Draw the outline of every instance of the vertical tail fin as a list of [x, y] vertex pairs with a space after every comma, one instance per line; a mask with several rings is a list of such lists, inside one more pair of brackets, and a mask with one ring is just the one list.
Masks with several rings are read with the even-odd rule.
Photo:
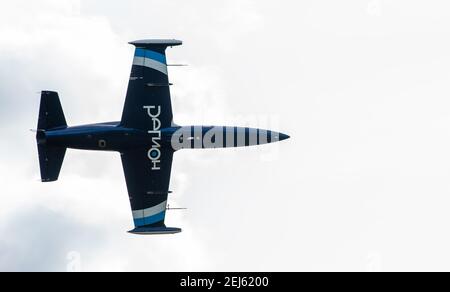
[[39, 112], [38, 127], [36, 127], [40, 130], [48, 130], [50, 129], [67, 127], [67, 125], [58, 94], [57, 92], [47, 91], [42, 91], [41, 96], [40, 108]]
[[39, 158], [41, 176], [42, 182], [48, 182], [55, 181], [58, 179], [61, 167], [65, 156], [66, 148], [62, 147], [55, 147], [47, 144], [46, 131], [68, 127], [67, 125], [59, 98], [58, 93], [50, 91], [42, 91], [38, 121], [38, 128], [36, 136]]

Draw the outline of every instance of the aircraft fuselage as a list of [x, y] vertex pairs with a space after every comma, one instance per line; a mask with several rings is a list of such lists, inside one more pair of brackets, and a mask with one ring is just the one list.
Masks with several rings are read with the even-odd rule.
[[117, 151], [121, 152], [129, 149], [138, 148], [145, 148], [152, 149], [172, 147], [173, 150], [188, 149], [196, 149], [219, 148], [250, 146], [263, 144], [280, 141], [290, 137], [281, 133], [259, 129], [240, 127], [212, 126], [188, 126], [184, 127], [176, 126], [150, 131], [146, 131], [122, 127], [119, 122], [105, 123], [68, 127], [46, 131], [38, 140], [40, 144], [84, 150], [111, 151]]

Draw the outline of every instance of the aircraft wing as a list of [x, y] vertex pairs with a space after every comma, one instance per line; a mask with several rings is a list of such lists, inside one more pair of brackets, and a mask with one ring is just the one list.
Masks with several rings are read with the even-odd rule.
[[160, 111], [159, 118], [162, 128], [171, 126], [173, 118], [171, 104], [167, 66], [165, 51], [168, 46], [174, 46], [181, 45], [183, 42], [176, 40], [142, 40], [129, 43], [136, 47], [126, 98], [121, 121], [121, 126], [144, 130], [148, 130], [150, 124], [148, 119], [147, 112], [144, 108], [150, 106], [155, 108], [154, 112]]
[[169, 192], [169, 187], [173, 153], [172, 149], [161, 149], [161, 162], [159, 166], [159, 170], [152, 170], [152, 162], [148, 158], [148, 149], [141, 149], [134, 149], [121, 153], [121, 157], [130, 201], [131, 205], [134, 223], [136, 228], [129, 232], [137, 234], [153, 234], [176, 233], [182, 231], [177, 228], [167, 228], [164, 223], [167, 204], [167, 199]]

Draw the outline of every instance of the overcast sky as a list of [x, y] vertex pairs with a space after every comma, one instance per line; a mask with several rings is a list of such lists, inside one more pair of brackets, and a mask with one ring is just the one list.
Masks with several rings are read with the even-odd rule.
[[[220, 1], [166, 1], [0, 0], [0, 119], [2, 134], [0, 149], [0, 270], [41, 271], [91, 270], [136, 271], [329, 271], [450, 270], [450, 94], [450, 3], [446, 1], [387, 0], [301, 1], [226, 0]], [[68, 150], [58, 182], [41, 184], [34, 134], [27, 130], [36, 127], [40, 90], [59, 91], [68, 125], [119, 120], [121, 115], [134, 49], [126, 42], [144, 38], [174, 38], [183, 40], [185, 45], [167, 50], [168, 63], [187, 63], [188, 67], [171, 67], [169, 71], [175, 122], [180, 125], [201, 124], [248, 126], [267, 128], [292, 135], [290, 140], [257, 148], [214, 150], [186, 150], [175, 153], [169, 202], [174, 207], [188, 207], [188, 211], [170, 211], [166, 217], [166, 225], [184, 229], [181, 235], [142, 237], [126, 233], [133, 225], [119, 154]]]

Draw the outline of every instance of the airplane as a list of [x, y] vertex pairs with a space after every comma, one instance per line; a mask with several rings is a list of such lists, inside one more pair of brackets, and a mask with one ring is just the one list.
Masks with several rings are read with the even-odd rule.
[[41, 96], [36, 136], [39, 158], [41, 182], [52, 182], [58, 179], [67, 148], [72, 149], [102, 151], [114, 151], [120, 153], [135, 227], [130, 233], [139, 235], [162, 234], [172, 234], [181, 232], [180, 228], [166, 227], [165, 222], [166, 210], [170, 210], [167, 203], [173, 154], [180, 149], [196, 149], [238, 147], [265, 144], [284, 140], [291, 137], [279, 132], [243, 127], [187, 126], [180, 126], [174, 123], [171, 102], [166, 55], [166, 48], [182, 45], [182, 41], [174, 40], [153, 39], [130, 42], [135, 47], [135, 51], [122, 116], [120, 121], [68, 127], [58, 93], [53, 91], [42, 91]]

